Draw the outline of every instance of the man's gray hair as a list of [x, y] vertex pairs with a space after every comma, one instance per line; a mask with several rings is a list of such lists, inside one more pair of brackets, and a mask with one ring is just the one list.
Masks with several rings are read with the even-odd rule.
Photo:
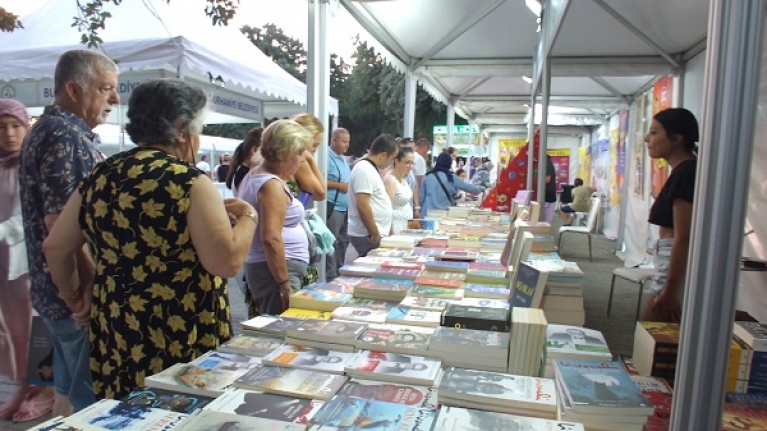
[[71, 81], [75, 82], [84, 89], [88, 88], [90, 82], [98, 71], [102, 70], [118, 72], [118, 67], [112, 60], [102, 54], [95, 51], [85, 50], [70, 50], [60, 56], [57, 63], [54, 76], [54, 95], [59, 95], [64, 89], [67, 83]]

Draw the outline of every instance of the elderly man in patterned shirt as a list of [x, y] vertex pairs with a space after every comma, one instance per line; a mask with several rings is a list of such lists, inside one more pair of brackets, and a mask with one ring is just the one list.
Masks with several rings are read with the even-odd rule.
[[84, 247], [71, 264], [77, 266], [80, 287], [70, 299], [78, 304], [71, 309], [65, 304], [51, 278], [42, 249], [42, 243], [52, 228], [68, 199], [80, 182], [103, 157], [97, 148], [99, 139], [93, 128], [106, 122], [113, 106], [120, 103], [117, 87], [118, 68], [112, 60], [95, 51], [73, 50], [64, 53], [57, 62], [54, 78], [54, 103], [46, 107], [43, 114], [31, 129], [22, 151], [20, 163], [20, 184], [25, 233], [29, 258], [30, 296], [33, 307], [43, 318], [51, 333], [54, 347], [54, 374], [56, 397], [53, 409], [53, 415], [65, 415], [82, 409], [95, 401], [90, 368], [89, 317], [94, 267], [88, 249]]

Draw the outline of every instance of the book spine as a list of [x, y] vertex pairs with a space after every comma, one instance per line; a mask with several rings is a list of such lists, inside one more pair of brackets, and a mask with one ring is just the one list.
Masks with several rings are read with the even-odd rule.
[[441, 326], [462, 329], [470, 329], [490, 331], [501, 332], [508, 332], [509, 328], [507, 322], [498, 320], [490, 320], [462, 317], [443, 315]]

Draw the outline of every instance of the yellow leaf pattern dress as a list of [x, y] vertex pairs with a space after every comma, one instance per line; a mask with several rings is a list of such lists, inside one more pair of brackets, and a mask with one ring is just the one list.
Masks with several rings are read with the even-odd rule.
[[80, 187], [83, 202], [80, 209], [79, 222], [92, 249], [96, 266], [90, 336], [91, 342], [91, 369], [93, 373], [94, 390], [98, 398], [121, 398], [144, 383], [144, 378], [180, 362], [188, 362], [232, 337], [227, 282], [209, 273], [201, 264], [191, 241], [187, 223], [191, 187], [202, 172], [193, 166], [175, 157], [153, 149], [140, 147], [116, 155], [98, 165]]

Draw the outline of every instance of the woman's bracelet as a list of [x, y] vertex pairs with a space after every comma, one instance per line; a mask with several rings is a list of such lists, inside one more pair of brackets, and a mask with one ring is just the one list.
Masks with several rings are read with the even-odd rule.
[[281, 282], [278, 282], [278, 286], [283, 286], [285, 284], [290, 282], [289, 278]]
[[241, 216], [239, 217], [241, 218], [246, 217], [250, 218], [257, 226], [258, 223], [256, 219], [256, 213], [253, 211], [249, 211]]
[[67, 298], [70, 300], [75, 300], [79, 298], [82, 293], [82, 289], [79, 287], [73, 292], [73, 294]]

